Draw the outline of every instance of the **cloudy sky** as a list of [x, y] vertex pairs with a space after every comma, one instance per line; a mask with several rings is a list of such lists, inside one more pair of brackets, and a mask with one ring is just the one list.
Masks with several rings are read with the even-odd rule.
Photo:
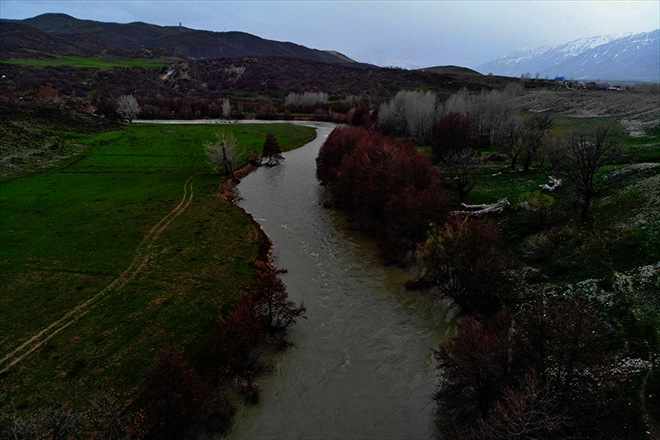
[[635, 1], [539, 0], [478, 0], [470, 1], [432, 0], [428, 1], [410, 0], [389, 1], [377, 0], [332, 0], [266, 0], [262, 1], [240, 0], [80, 0], [48, 1], [0, 0], [0, 18], [24, 19], [48, 12], [66, 13], [77, 18], [122, 23], [138, 21], [161, 25], [177, 25], [181, 22], [184, 27], [216, 31], [243, 31], [268, 39], [293, 42], [317, 49], [336, 50], [358, 61], [411, 68], [452, 64], [473, 68], [521, 48], [558, 45], [580, 38], [604, 35], [645, 32], [660, 28], [660, 2], [656, 0]]

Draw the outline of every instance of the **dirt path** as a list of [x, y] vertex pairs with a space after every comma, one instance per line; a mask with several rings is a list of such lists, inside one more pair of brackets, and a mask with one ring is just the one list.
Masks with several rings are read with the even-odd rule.
[[7, 364], [0, 370], [0, 374], [6, 372], [24, 358], [36, 350], [53, 337], [77, 321], [89, 311], [92, 305], [109, 292], [121, 289], [135, 277], [149, 260], [152, 255], [151, 250], [156, 240], [175, 218], [179, 216], [191, 203], [193, 199], [193, 181], [197, 175], [193, 175], [184, 183], [184, 193], [181, 202], [168, 214], [157, 223], [145, 236], [136, 249], [130, 265], [120, 276], [98, 293], [74, 308], [59, 319], [23, 343], [17, 348], [0, 359], [0, 366]]

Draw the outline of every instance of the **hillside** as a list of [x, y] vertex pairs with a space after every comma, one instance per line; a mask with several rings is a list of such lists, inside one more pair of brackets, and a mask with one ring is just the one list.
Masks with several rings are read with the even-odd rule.
[[0, 47], [0, 58], [9, 59], [54, 59], [58, 56], [74, 56], [90, 58], [112, 57], [162, 59], [176, 60], [183, 58], [167, 50], [153, 47], [132, 47], [116, 45], [103, 38], [87, 34], [68, 34], [56, 35], [35, 28], [20, 22], [0, 21], [0, 39], [3, 43]]
[[[8, 52], [3, 48], [0, 56], [7, 58], [17, 51], [21, 57], [37, 57], [45, 54], [65, 54], [83, 56], [96, 56], [103, 52], [130, 49], [153, 48], [188, 59], [228, 58], [252, 56], [272, 56], [301, 58], [332, 63], [357, 64], [353, 60], [337, 52], [319, 50], [292, 43], [268, 40], [243, 32], [215, 32], [190, 29], [183, 26], [161, 26], [139, 22], [125, 24], [100, 22], [91, 20], [82, 20], [63, 14], [43, 14], [30, 19], [0, 22], [3, 28], [2, 33], [9, 33], [4, 26], [11, 26], [11, 45], [14, 52]], [[40, 31], [36, 33], [43, 46], [34, 40], [33, 29]], [[14, 26], [19, 23], [30, 28]], [[164, 56], [162, 52], [155, 56]]]
[[469, 75], [481, 76], [481, 73], [471, 69], [460, 66], [449, 65], [443, 66], [430, 67], [418, 69], [425, 72], [429, 72], [439, 74]]
[[281, 102], [289, 93], [322, 92], [342, 98], [351, 95], [385, 98], [393, 96], [401, 89], [421, 88], [442, 92], [458, 90], [465, 87], [471, 90], [500, 89], [517, 79], [491, 76], [437, 74], [428, 72], [335, 64], [289, 57], [248, 57], [174, 62], [164, 67], [127, 67], [104, 70], [96, 68], [77, 68], [64, 65], [39, 68], [21, 64], [0, 63], [0, 97], [14, 96], [26, 100], [46, 99], [45, 92], [52, 98], [67, 102], [74, 101], [86, 107], [90, 98], [96, 103], [108, 98], [116, 98], [125, 94], [132, 94], [137, 97], [151, 97], [159, 95], [165, 98], [179, 98], [210, 99], [227, 98], [241, 100], [269, 99]]
[[519, 76], [527, 73], [544, 77], [562, 76], [574, 79], [644, 81], [660, 81], [660, 29], [655, 31], [623, 36], [615, 35], [578, 39], [559, 46], [522, 49], [477, 67], [479, 72], [513, 76]]

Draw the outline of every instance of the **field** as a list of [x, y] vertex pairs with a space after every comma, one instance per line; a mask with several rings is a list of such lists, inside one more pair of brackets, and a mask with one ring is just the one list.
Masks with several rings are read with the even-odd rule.
[[263, 238], [260, 230], [243, 211], [218, 196], [218, 186], [224, 176], [211, 173], [203, 152], [203, 143], [214, 139], [214, 130], [232, 130], [242, 148], [241, 161], [262, 148], [266, 131], [274, 131], [284, 151], [302, 145], [314, 137], [314, 129], [281, 125], [136, 125], [121, 130], [94, 134], [56, 133], [62, 141], [82, 145], [82, 153], [59, 161], [44, 171], [0, 182], [0, 275], [3, 279], [0, 306], [0, 388], [21, 408], [35, 409], [69, 397], [74, 393], [83, 397], [111, 393], [128, 403], [140, 385], [141, 374], [162, 344], [168, 342], [193, 355], [204, 348], [217, 316], [230, 309], [236, 297], [254, 283], [254, 260]]
[[5, 59], [1, 61], [2, 63], [27, 65], [40, 68], [51, 66], [69, 66], [83, 68], [96, 68], [106, 70], [116, 67], [161, 67], [166, 65], [171, 61], [161, 61], [152, 59], [140, 58], [129, 59], [121, 58], [89, 58], [73, 56], [67, 56], [61, 55], [53, 58], [43, 59]]

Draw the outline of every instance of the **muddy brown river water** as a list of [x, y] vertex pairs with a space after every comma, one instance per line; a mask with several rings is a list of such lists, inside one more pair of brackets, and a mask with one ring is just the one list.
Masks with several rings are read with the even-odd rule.
[[415, 275], [412, 271], [382, 266], [374, 244], [349, 228], [340, 212], [324, 208], [319, 203], [324, 190], [315, 178], [315, 159], [320, 147], [335, 125], [326, 123], [312, 123], [317, 129], [317, 138], [302, 148], [285, 154], [285, 159], [279, 167], [259, 169], [242, 180], [237, 189], [242, 199], [239, 204], [259, 222], [273, 241], [276, 267], [289, 270], [282, 276], [291, 299], [306, 306], [308, 319], [299, 321], [287, 337], [294, 347], [277, 356], [272, 374], [256, 378], [264, 390], [259, 404], [239, 408], [235, 427], [229, 435], [231, 439], [263, 439], [430, 438], [435, 434], [434, 421], [435, 405], [431, 397], [438, 376], [431, 350], [453, 334], [455, 310], [437, 298], [405, 290], [402, 283]]

